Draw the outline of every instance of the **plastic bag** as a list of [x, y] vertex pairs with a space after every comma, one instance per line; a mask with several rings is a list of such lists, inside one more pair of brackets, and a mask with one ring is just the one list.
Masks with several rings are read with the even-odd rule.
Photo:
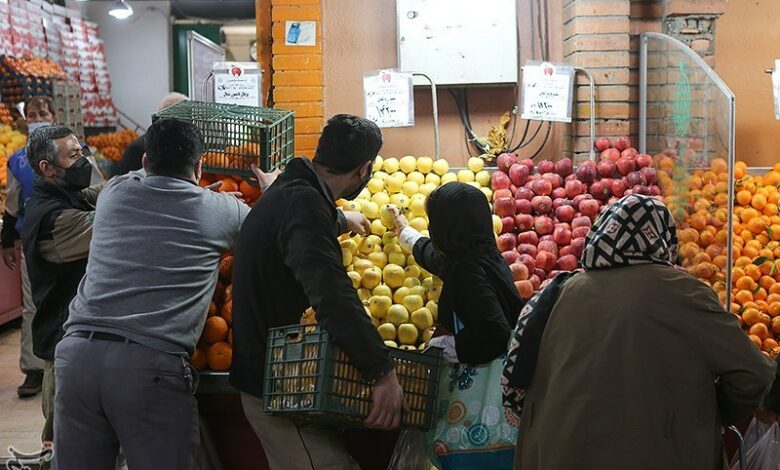
[[425, 436], [421, 431], [411, 430], [402, 430], [395, 447], [389, 464], [386, 470], [434, 470], [437, 468], [429, 461]]
[[[780, 466], [780, 428], [777, 423], [773, 423], [769, 429], [747, 452], [745, 465], [740, 466], [739, 461], [732, 465], [731, 470], [777, 470]], [[754, 423], [750, 423], [752, 428]]]

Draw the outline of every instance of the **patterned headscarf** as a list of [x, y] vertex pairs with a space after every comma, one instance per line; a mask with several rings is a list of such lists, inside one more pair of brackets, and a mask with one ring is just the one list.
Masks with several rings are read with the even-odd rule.
[[673, 265], [677, 257], [677, 238], [674, 217], [664, 204], [652, 197], [640, 195], [628, 195], [607, 208], [598, 218], [588, 234], [582, 256], [581, 263], [585, 269], [599, 269], [638, 264], [655, 263]]

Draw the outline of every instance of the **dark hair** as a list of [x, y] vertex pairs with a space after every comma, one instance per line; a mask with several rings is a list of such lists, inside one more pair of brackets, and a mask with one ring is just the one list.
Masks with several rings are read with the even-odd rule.
[[45, 108], [53, 115], [51, 116], [56, 116], [53, 99], [48, 96], [39, 95], [31, 97], [25, 104], [25, 113], [31, 107], [41, 108]]
[[349, 114], [338, 114], [329, 119], [320, 137], [314, 158], [314, 162], [326, 167], [333, 173], [342, 174], [352, 171], [369, 161], [374, 161], [382, 145], [382, 137], [381, 132], [377, 125], [370, 120]]
[[26, 155], [29, 163], [36, 173], [40, 175], [42, 174], [39, 167], [42, 160], [56, 165], [56, 158], [58, 151], [57, 146], [53, 141], [72, 136], [76, 136], [75, 132], [69, 127], [52, 125], [54, 126], [47, 126], [34, 130], [28, 137], [26, 148]]
[[145, 148], [148, 165], [148, 170], [152, 173], [165, 176], [185, 176], [191, 173], [202, 156], [205, 146], [202, 133], [193, 123], [175, 119], [167, 119], [163, 118], [154, 122], [145, 135]]

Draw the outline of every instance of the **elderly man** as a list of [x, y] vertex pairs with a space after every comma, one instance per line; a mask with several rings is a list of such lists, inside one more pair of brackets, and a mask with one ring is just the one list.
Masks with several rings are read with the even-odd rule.
[[68, 314], [68, 306], [75, 295], [78, 284], [85, 273], [97, 195], [102, 185], [89, 186], [92, 179], [93, 166], [85, 156], [77, 137], [70, 128], [58, 126], [47, 126], [34, 131], [28, 136], [27, 155], [29, 166], [37, 173], [32, 194], [25, 204], [25, 216], [22, 228], [22, 241], [31, 285], [32, 297], [37, 310], [32, 323], [33, 353], [44, 361], [44, 367], [42, 407], [46, 421], [42, 437], [44, 442], [51, 442], [53, 438], [54, 396], [54, 377], [53, 364], [55, 347], [63, 335], [63, 325]]

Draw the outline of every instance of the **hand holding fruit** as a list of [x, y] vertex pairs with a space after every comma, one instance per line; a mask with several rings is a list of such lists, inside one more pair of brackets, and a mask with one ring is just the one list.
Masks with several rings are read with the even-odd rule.
[[346, 219], [347, 225], [347, 229], [352, 232], [360, 235], [364, 235], [368, 233], [370, 229], [370, 224], [368, 220], [362, 213], [354, 211], [343, 211], [344, 215]]
[[[225, 191], [224, 193], [234, 197], [243, 203], [247, 203], [243, 195], [240, 191]], [[205, 189], [217, 192], [221, 192], [219, 190], [222, 184], [221, 180], [208, 185], [203, 189]]]
[[393, 217], [394, 225], [393, 232], [398, 236], [409, 224], [407, 218], [403, 215], [402, 215], [397, 207], [393, 205], [388, 205], [387, 209]]

